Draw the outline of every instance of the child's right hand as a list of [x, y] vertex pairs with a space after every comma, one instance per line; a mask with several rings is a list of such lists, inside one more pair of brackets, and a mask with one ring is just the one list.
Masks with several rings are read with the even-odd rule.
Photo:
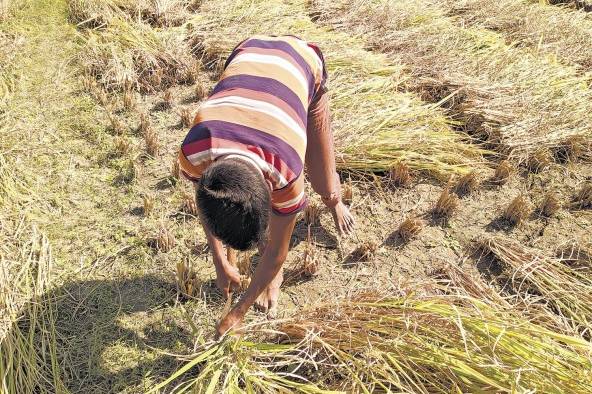
[[241, 284], [241, 278], [238, 269], [234, 267], [229, 264], [216, 264], [217, 267], [221, 267], [216, 269], [217, 277], [216, 282], [217, 286], [223, 294], [227, 297], [233, 292], [239, 289]]

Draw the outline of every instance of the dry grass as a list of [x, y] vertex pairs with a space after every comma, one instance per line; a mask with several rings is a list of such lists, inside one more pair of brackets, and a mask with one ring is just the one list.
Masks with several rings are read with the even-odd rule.
[[395, 186], [402, 187], [408, 186], [411, 181], [411, 176], [410, 171], [408, 165], [402, 162], [397, 162], [390, 168], [389, 173], [389, 179]]
[[364, 49], [366, 44], [351, 34], [331, 31], [315, 25], [311, 20], [304, 0], [296, 0], [288, 3], [277, 0], [269, 1], [225, 1], [201, 4], [200, 11], [191, 21], [191, 37], [194, 47], [203, 58], [206, 67], [213, 69], [228, 55], [237, 42], [236, 37], [246, 37], [256, 34], [293, 34], [318, 43], [326, 55], [328, 72], [330, 76], [330, 92], [337, 153], [337, 164], [340, 169], [386, 171], [396, 163], [402, 160], [412, 169], [425, 171], [441, 177], [454, 173], [465, 173], [471, 167], [483, 167], [482, 148], [468, 143], [467, 136], [454, 131], [441, 110], [431, 105], [426, 105], [417, 96], [399, 91], [406, 79], [410, 77], [398, 63], [391, 62], [384, 56]]
[[187, 45], [183, 31], [177, 29], [157, 30], [144, 23], [120, 18], [111, 18], [104, 29], [85, 31], [85, 43], [79, 60], [84, 66], [87, 72], [97, 80], [101, 86], [108, 90], [124, 91], [126, 87], [142, 92], [151, 92], [164, 89], [176, 83], [189, 83], [195, 80], [195, 73], [197, 60], [192, 57], [191, 52]]
[[539, 53], [555, 57], [563, 63], [576, 65], [584, 70], [592, 70], [592, 50], [588, 44], [592, 41], [592, 21], [585, 13], [565, 11], [543, 5], [538, 1], [492, 0], [439, 0], [431, 2], [444, 7], [448, 13], [454, 15], [460, 24], [477, 28], [483, 28], [499, 32], [507, 41], [531, 48]]
[[547, 3], [551, 5], [555, 5], [569, 7], [576, 10], [581, 10], [585, 12], [592, 12], [592, 3], [587, 0], [542, 0], [543, 3]]
[[551, 217], [555, 216], [557, 212], [561, 209], [561, 204], [558, 197], [556, 193], [552, 192], [547, 192], [544, 196], [541, 202], [538, 210], [540, 214], [547, 217]]
[[505, 184], [508, 180], [513, 171], [513, 167], [508, 160], [502, 160], [498, 165], [495, 170], [493, 177], [493, 182], [499, 185]]
[[537, 150], [531, 155], [529, 157], [527, 161], [527, 167], [530, 172], [535, 173], [540, 173], [545, 169], [549, 167], [552, 162], [552, 158], [551, 153], [547, 150]]
[[518, 225], [522, 223], [530, 215], [531, 209], [530, 204], [527, 198], [523, 195], [517, 195], [504, 210], [501, 215], [503, 219], [510, 223], [514, 225]]
[[409, 217], [403, 221], [399, 226], [398, 233], [404, 242], [408, 242], [417, 236], [421, 231], [425, 225], [422, 219], [414, 217]]
[[432, 90], [436, 97], [439, 91], [444, 93], [434, 101], [451, 106], [449, 112], [457, 119], [461, 120], [467, 130], [507, 154], [512, 161], [522, 163], [538, 149], [554, 149], [573, 136], [590, 139], [592, 116], [589, 107], [592, 95], [590, 75], [580, 73], [577, 68], [563, 65], [530, 49], [507, 43], [499, 33], [481, 28], [458, 25], [456, 19], [447, 15], [447, 9], [438, 2], [426, 3], [409, 0], [347, 1], [316, 0], [312, 10], [318, 12], [321, 23], [364, 37], [370, 46], [389, 54], [393, 60], [407, 64], [416, 77], [408, 81], [407, 85], [412, 89], [423, 91], [427, 80], [433, 87], [438, 80], [441, 87]]
[[449, 189], [445, 188], [440, 195], [433, 209], [434, 214], [438, 216], [445, 217], [451, 217], [453, 213], [457, 210], [460, 200], [455, 194], [451, 193]]
[[490, 253], [503, 264], [503, 268], [508, 270], [507, 276], [518, 295], [525, 298], [534, 297], [548, 306], [551, 311], [566, 321], [574, 330], [578, 330], [583, 335], [589, 337], [592, 329], [592, 278], [587, 277], [577, 270], [572, 268], [562, 260], [547, 256], [538, 250], [526, 247], [517, 242], [499, 238], [489, 238], [480, 245], [486, 253]]
[[3, 218], [3, 224], [0, 234], [1, 247], [0, 252], [0, 391], [4, 393], [14, 393], [35, 392], [43, 394], [67, 391], [63, 381], [63, 373], [57, 359], [58, 345], [55, 326], [56, 310], [54, 297], [47, 294], [51, 288], [51, 279], [50, 274], [54, 262], [50, 245], [48, 239], [34, 227], [28, 227], [22, 216], [17, 224]]
[[69, 14], [69, 20], [80, 27], [93, 28], [103, 27], [108, 24], [111, 19], [116, 18], [122, 18], [130, 20], [135, 20], [139, 19], [146, 23], [156, 27], [179, 26], [189, 18], [191, 11], [196, 9], [198, 1], [194, 0], [68, 0]]
[[592, 141], [583, 137], [575, 136], [565, 140], [563, 144], [556, 148], [553, 153], [556, 161], [560, 163], [575, 162], [581, 159], [588, 161], [592, 158]]

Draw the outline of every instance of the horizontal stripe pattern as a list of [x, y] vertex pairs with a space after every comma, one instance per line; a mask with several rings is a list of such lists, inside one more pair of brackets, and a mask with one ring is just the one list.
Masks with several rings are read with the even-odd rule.
[[303, 169], [306, 149], [306, 133], [308, 108], [312, 100], [325, 82], [326, 76], [322, 54], [315, 46], [292, 36], [273, 37], [255, 36], [240, 43], [230, 55], [221, 78], [206, 101], [199, 108], [193, 125], [182, 144], [179, 156], [181, 171], [187, 178], [196, 181], [210, 164], [218, 158], [230, 155], [243, 157], [257, 166], [272, 185], [272, 207], [275, 214], [285, 215], [294, 214], [306, 206]]

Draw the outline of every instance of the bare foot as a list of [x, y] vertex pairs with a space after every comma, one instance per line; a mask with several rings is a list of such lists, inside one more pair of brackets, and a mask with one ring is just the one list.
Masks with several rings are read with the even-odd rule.
[[336, 228], [340, 235], [349, 235], [353, 232], [355, 225], [355, 221], [353, 216], [346, 205], [340, 201], [331, 210], [336, 227]]
[[263, 291], [258, 298], [255, 303], [255, 307], [260, 311], [267, 312], [269, 317], [274, 318], [277, 312], [277, 302], [279, 297], [280, 291], [280, 287], [283, 281], [283, 270], [280, 271], [273, 280], [268, 287], [268, 288]]

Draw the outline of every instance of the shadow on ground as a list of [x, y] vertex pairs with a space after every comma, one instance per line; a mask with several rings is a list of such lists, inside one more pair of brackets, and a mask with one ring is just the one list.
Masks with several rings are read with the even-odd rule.
[[[92, 280], [73, 282], [53, 290], [43, 296], [54, 301], [58, 359], [63, 373], [62, 379], [71, 393], [116, 393], [134, 387], [141, 391], [140, 386], [145, 377], [149, 376], [152, 381], [162, 381], [180, 366], [179, 362], [173, 357], [158, 353], [154, 348], [172, 352], [180, 352], [193, 347], [191, 333], [176, 323], [168, 307], [174, 302], [176, 295], [175, 284], [152, 275], [118, 280]], [[27, 316], [18, 324], [27, 324]]]

